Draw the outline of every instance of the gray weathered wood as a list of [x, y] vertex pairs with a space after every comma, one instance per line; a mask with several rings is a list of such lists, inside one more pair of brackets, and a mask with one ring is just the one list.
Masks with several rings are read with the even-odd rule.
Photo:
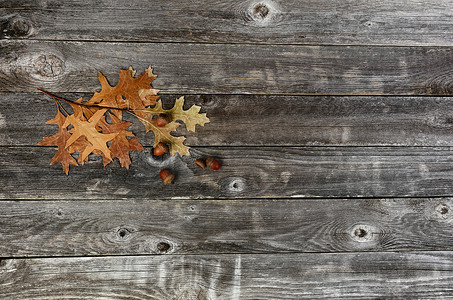
[[368, 298], [427, 299], [447, 299], [453, 296], [452, 280], [453, 274], [453, 252], [443, 252], [381, 253], [290, 254], [274, 254], [256, 255], [248, 254], [226, 255], [165, 256], [149, 257], [144, 256], [122, 257], [80, 258], [16, 259], [2, 261], [0, 267], [0, 285], [2, 296], [8, 299], [60, 299], [64, 298], [93, 299], [222, 299], [360, 299]]
[[[153, 199], [198, 198], [299, 197], [400, 197], [453, 196], [453, 162], [452, 149], [447, 147], [432, 148], [418, 147], [341, 147], [337, 148], [255, 147], [220, 147], [192, 148], [192, 157], [166, 157], [154, 158], [149, 151], [135, 152], [132, 156], [132, 163], [129, 170], [120, 167], [116, 161], [103, 169], [99, 156], [94, 156], [91, 161], [80, 167], [71, 167], [70, 175], [66, 176], [59, 165], [48, 165], [55, 152], [55, 148], [39, 147], [1, 147], [0, 157], [1, 199]], [[193, 162], [195, 158], [215, 156], [222, 162], [222, 169], [218, 171], [198, 168]], [[168, 186], [162, 185], [159, 175], [159, 169], [170, 168], [176, 175], [175, 184]]]
[[58, 0], [48, 1], [2, 1], [0, 6], [7, 9], [0, 10], [1, 29], [4, 38], [19, 38], [61, 40], [79, 40], [181, 42], [289, 44], [400, 45], [436, 45], [453, 46], [452, 34], [453, 18], [450, 1], [425, 0], [421, 1], [387, 0], [380, 1], [304, 0], [263, 0], [235, 1], [201, 0], [184, 2], [160, 0], [151, 2], [136, 0], [124, 1], [80, 1]]
[[35, 92], [37, 87], [53, 92], [92, 92], [99, 87], [97, 76], [99, 70], [114, 83], [117, 77], [117, 69], [122, 68], [127, 69], [131, 64], [141, 72], [151, 63], [158, 77], [153, 85], [164, 93], [197, 94], [280, 94], [379, 95], [451, 95], [453, 90], [451, 80], [453, 73], [450, 63], [453, 59], [453, 49], [440, 47], [354, 47], [334, 46], [330, 47], [279, 45], [246, 45], [176, 44], [80, 42], [4, 41], [0, 47], [0, 91], [22, 92], [27, 91]]
[[[356, 96], [352, 97], [236, 95], [186, 95], [186, 110], [193, 104], [202, 106], [202, 111], [207, 113], [211, 121], [203, 127], [197, 126], [196, 133], [187, 132], [183, 125], [176, 134], [187, 136], [186, 144], [193, 146], [260, 146], [267, 145], [290, 146], [318, 145], [346, 146], [453, 146], [453, 99], [445, 97], [396, 97]], [[46, 125], [45, 121], [54, 117], [56, 111], [53, 99], [41, 93], [0, 93], [0, 145], [13, 145], [20, 146], [35, 145], [44, 136], [53, 135], [57, 130], [55, 125]], [[135, 118], [125, 115], [126, 119], [136, 123], [130, 128], [145, 145], [152, 146], [152, 133], [145, 134], [143, 125]], [[81, 96], [88, 100], [93, 94], [79, 94], [63, 93], [58, 95], [66, 99], [76, 100]], [[163, 95], [161, 99], [166, 107], [171, 108], [178, 95]]]
[[184, 200], [162, 201], [153, 200], [141, 201], [106, 200], [94, 201], [0, 201], [0, 257], [25, 257], [100, 255], [190, 254], [245, 253], [380, 251], [453, 250], [451, 243], [451, 232], [453, 228], [453, 200], [449, 198], [422, 199], [342, 199], [292, 200], [276, 199], [254, 200]]

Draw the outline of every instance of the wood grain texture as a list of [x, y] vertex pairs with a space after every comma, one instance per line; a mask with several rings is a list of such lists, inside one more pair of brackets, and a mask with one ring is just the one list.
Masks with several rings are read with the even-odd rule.
[[[449, 196], [453, 195], [453, 162], [452, 149], [447, 147], [432, 148], [418, 147], [335, 147], [329, 148], [317, 147], [313, 148], [281, 147], [221, 147], [191, 148], [192, 156], [182, 158], [165, 156], [157, 158], [153, 157], [149, 150], [133, 153], [131, 166], [129, 170], [120, 167], [117, 161], [104, 168], [99, 156], [94, 156], [82, 167], [71, 167], [69, 176], [66, 176], [59, 165], [48, 165], [55, 152], [54, 148], [40, 147], [2, 147], [0, 157], [1, 199], [157, 199], [194, 198], [247, 198], [254, 197], [265, 198], [298, 197], [402, 197]], [[194, 158], [214, 156], [222, 163], [222, 170], [216, 171], [198, 168], [194, 163]], [[162, 185], [158, 171], [165, 168], [171, 169], [176, 175], [175, 184], [168, 186]]]
[[270, 94], [375, 95], [451, 95], [453, 90], [451, 80], [453, 73], [450, 63], [453, 59], [453, 49], [446, 47], [369, 47], [268, 45], [172, 44], [81, 42], [4, 41], [0, 45], [0, 91], [21, 92], [35, 92], [37, 87], [53, 92], [91, 92], [99, 88], [97, 76], [100, 70], [114, 85], [119, 68], [127, 69], [131, 64], [142, 73], [147, 65], [152, 65], [158, 77], [153, 85], [164, 93], [193, 94]]
[[0, 257], [95, 256], [112, 255], [186, 254], [251, 253], [322, 252], [375, 251], [453, 250], [450, 240], [453, 227], [453, 200], [449, 198], [411, 199], [327, 199], [305, 200], [286, 199], [244, 200], [184, 200], [162, 201], [155, 200], [139, 201], [106, 200], [92, 201], [0, 201]]
[[285, 254], [254, 255], [250, 254], [227, 255], [131, 257], [20, 259], [3, 260], [0, 266], [0, 285], [3, 297], [10, 299], [57, 299], [66, 298], [89, 299], [190, 299], [362, 299], [366, 298], [443, 299], [450, 298], [453, 292], [451, 280], [453, 276], [453, 252], [423, 252], [401, 253], [383, 253]]
[[[196, 133], [189, 133], [183, 125], [175, 134], [187, 136], [186, 144], [192, 146], [421, 146], [453, 146], [453, 99], [446, 97], [388, 97], [366, 96], [343, 97], [320, 96], [276, 96], [254, 95], [185, 95], [186, 110], [192, 105], [202, 106], [202, 111], [207, 113], [211, 121], [203, 127], [197, 126]], [[45, 121], [54, 117], [56, 110], [52, 99], [41, 93], [0, 93], [1, 104], [0, 123], [0, 146], [23, 146], [36, 145], [43, 136], [53, 135], [56, 131], [56, 126], [46, 125]], [[145, 134], [143, 125], [135, 118], [125, 114], [126, 120], [136, 123], [130, 128], [146, 146], [152, 146], [152, 134]], [[80, 98], [89, 99], [93, 94], [80, 94], [62, 93], [58, 95], [66, 99], [74, 100]], [[171, 108], [179, 95], [163, 95], [161, 98], [166, 108]]]
[[4, 38], [22, 38], [48, 40], [90, 40], [144, 42], [187, 42], [228, 43], [285, 44], [404, 45], [416, 45], [453, 46], [452, 36], [453, 16], [449, 1], [425, 0], [421, 1], [387, 0], [375, 2], [364, 1], [294, 0], [267, 0], [229, 1], [207, 0], [187, 1], [183, 4], [177, 1], [147, 1], [131, 0], [126, 3], [115, 1], [37, 1], [27, 0], [23, 1], [1, 1], [0, 22]]

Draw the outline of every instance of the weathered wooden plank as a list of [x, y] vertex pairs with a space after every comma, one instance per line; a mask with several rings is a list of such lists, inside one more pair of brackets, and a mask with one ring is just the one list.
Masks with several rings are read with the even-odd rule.
[[[261, 146], [265, 145], [294, 146], [414, 146], [453, 146], [453, 102], [451, 98], [443, 97], [382, 97], [356, 96], [352, 97], [314, 96], [215, 95], [186, 95], [186, 110], [193, 104], [202, 106], [203, 112], [207, 112], [211, 122], [203, 127], [197, 126], [197, 133], [188, 133], [182, 125], [176, 134], [187, 136], [186, 144], [193, 146]], [[0, 145], [13, 145], [20, 146], [35, 145], [44, 136], [53, 135], [56, 131], [56, 126], [45, 125], [45, 121], [54, 117], [56, 110], [51, 98], [41, 93], [0, 93], [1, 104], [0, 127]], [[144, 127], [135, 118], [125, 115], [128, 120], [137, 123], [130, 127], [145, 145], [152, 146], [152, 134], [144, 134]], [[63, 93], [58, 95], [66, 99], [76, 100], [81, 96], [88, 100], [93, 94], [79, 94]], [[172, 107], [176, 98], [181, 95], [163, 95], [161, 99], [167, 108]]]
[[436, 45], [453, 46], [452, 36], [453, 16], [450, 1], [425, 0], [421, 1], [388, 0], [371, 2], [315, 0], [290, 0], [238, 1], [198, 0], [184, 3], [161, 0], [150, 2], [131, 0], [126, 3], [115, 1], [45, 1], [2, 1], [0, 7], [8, 9], [0, 10], [2, 38], [17, 38], [65, 40], [143, 41], [166, 42], [252, 43], [279, 44], [334, 44], [361, 45], [365, 44], [384, 45]]
[[451, 80], [453, 73], [450, 63], [453, 59], [453, 49], [440, 47], [354, 47], [334, 46], [330, 47], [277, 45], [241, 45], [116, 43], [92, 42], [2, 41], [0, 48], [0, 91], [22, 92], [27, 91], [35, 92], [37, 87], [43, 88], [53, 92], [91, 92], [99, 87], [97, 71], [102, 71], [113, 83], [117, 77], [117, 70], [134, 65], [141, 73], [150, 63], [158, 75], [154, 85], [165, 93], [196, 94], [307, 94], [352, 95], [374, 94], [381, 95], [452, 95]]
[[[40, 147], [2, 147], [0, 157], [1, 199], [148, 199], [193, 198], [306, 197], [420, 197], [449, 196], [453, 195], [453, 158], [451, 148], [399, 147], [350, 147], [328, 148], [234, 147], [192, 148], [192, 157], [154, 157], [147, 151], [133, 153], [131, 166], [129, 170], [120, 167], [116, 161], [103, 169], [101, 159], [96, 156], [82, 167], [71, 167], [70, 175], [66, 176], [59, 165], [48, 165], [55, 152], [54, 148]], [[215, 156], [223, 163], [222, 170], [216, 171], [199, 169], [193, 162], [195, 158]], [[158, 174], [162, 168], [169, 168], [176, 174], [175, 185], [163, 186]]]
[[0, 257], [21, 257], [72, 256], [174, 254], [259, 253], [373, 251], [452, 250], [451, 237], [453, 222], [453, 200], [449, 198], [440, 198], [418, 199], [344, 199], [290, 200], [280, 199], [252, 200], [222, 200], [124, 201], [120, 200], [92, 201], [0, 201]]
[[245, 254], [228, 255], [129, 257], [75, 258], [21, 259], [4, 260], [0, 266], [0, 285], [2, 296], [8, 299], [57, 299], [66, 298], [89, 299], [265, 299], [358, 299], [369, 298], [428, 299], [447, 299], [453, 296], [452, 280], [453, 276], [453, 252], [370, 253], [300, 254], [249, 255]]

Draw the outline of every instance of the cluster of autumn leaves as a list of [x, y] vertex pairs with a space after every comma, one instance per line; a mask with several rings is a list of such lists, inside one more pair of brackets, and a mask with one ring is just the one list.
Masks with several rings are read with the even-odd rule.
[[[157, 76], [152, 73], [152, 69], [148, 68], [145, 72], [136, 77], [133, 69], [119, 71], [119, 83], [115, 86], [111, 86], [105, 77], [99, 72], [99, 80], [101, 84], [102, 90], [94, 94], [87, 102], [81, 98], [76, 101], [69, 101], [53, 96], [57, 104], [57, 113], [54, 118], [46, 122], [46, 124], [56, 124], [59, 128], [57, 133], [51, 136], [45, 137], [37, 144], [48, 146], [56, 145], [59, 149], [52, 159], [50, 164], [61, 163], [65, 173], [69, 175], [69, 165], [83, 165], [91, 153], [102, 155], [104, 166], [110, 163], [114, 158], [118, 158], [122, 166], [128, 169], [131, 163], [129, 152], [145, 150], [141, 144], [131, 131], [126, 130], [133, 123], [122, 120], [124, 111], [134, 115], [145, 125], [145, 131], [154, 131], [154, 148], [160, 143], [168, 145], [170, 154], [190, 155], [188, 146], [183, 144], [185, 137], [176, 137], [170, 134], [181, 125], [177, 120], [183, 121], [188, 131], [195, 131], [196, 125], [204, 126], [209, 120], [205, 113], [199, 114], [200, 107], [195, 105], [187, 110], [183, 110], [184, 100], [183, 96], [176, 100], [174, 107], [168, 110], [163, 109], [161, 101], [157, 95], [159, 90], [152, 88], [151, 83]], [[156, 117], [163, 114], [168, 117], [169, 122], [163, 126], [156, 123]], [[69, 113], [62, 105], [62, 101], [69, 103], [74, 113]], [[77, 160], [72, 154], [78, 153]]]

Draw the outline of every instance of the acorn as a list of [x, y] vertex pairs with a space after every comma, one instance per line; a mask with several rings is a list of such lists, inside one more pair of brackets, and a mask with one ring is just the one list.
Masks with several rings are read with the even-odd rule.
[[220, 163], [215, 159], [212, 157], [210, 157], [206, 159], [206, 166], [214, 170], [219, 170], [221, 167]]
[[201, 159], [196, 159], [194, 163], [199, 167], [203, 169], [206, 167], [206, 163]]
[[160, 113], [162, 114], [159, 114], [156, 120], [156, 126], [161, 127], [163, 127], [169, 123], [170, 123], [170, 120], [168, 115], [164, 113]]
[[169, 150], [166, 144], [159, 142], [154, 149], [153, 152], [155, 156], [160, 156], [168, 152]]
[[171, 170], [165, 169], [164, 169], [160, 171], [160, 177], [165, 185], [170, 184], [172, 184], [175, 177], [176, 176], [169, 171]]

